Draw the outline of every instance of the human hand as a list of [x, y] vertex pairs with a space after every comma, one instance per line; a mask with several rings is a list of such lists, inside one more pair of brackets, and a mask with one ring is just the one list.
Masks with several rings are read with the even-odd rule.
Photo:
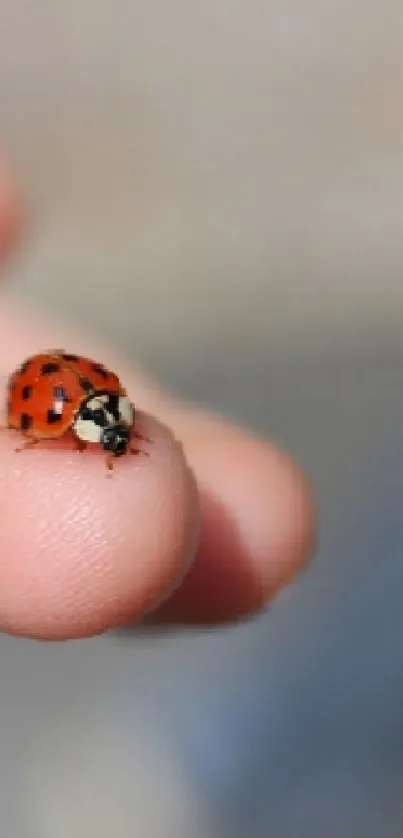
[[[0, 537], [0, 631], [41, 639], [67, 639], [91, 635], [141, 619], [148, 613], [154, 623], [214, 624], [236, 620], [256, 612], [305, 566], [314, 544], [314, 506], [309, 488], [293, 462], [269, 443], [219, 418], [175, 401], [129, 365], [114, 357], [111, 351], [57, 323], [51, 323], [11, 301], [3, 292], [0, 310], [0, 371], [5, 385], [8, 374], [27, 356], [55, 345], [100, 359], [119, 373], [141, 414], [141, 431], [152, 440], [150, 457], [127, 457], [116, 465], [112, 480], [104, 480], [104, 467], [98, 455], [81, 455], [58, 446], [55, 451], [39, 446], [16, 457], [16, 435], [9, 430], [0, 435], [0, 507], [3, 516]], [[0, 256], [3, 260], [18, 237], [22, 214], [13, 184], [6, 168], [0, 166]]]

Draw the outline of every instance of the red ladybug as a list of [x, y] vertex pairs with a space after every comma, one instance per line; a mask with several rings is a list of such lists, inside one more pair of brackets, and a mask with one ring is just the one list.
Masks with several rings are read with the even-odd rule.
[[136, 431], [134, 426], [135, 414], [134, 409], [118, 377], [103, 365], [88, 358], [58, 350], [54, 350], [30, 357], [10, 376], [8, 388], [7, 427], [18, 430], [27, 438], [22, 448], [26, 448], [42, 440], [59, 438], [72, 432], [78, 451], [84, 451], [88, 444], [99, 444], [107, 453], [107, 468], [112, 471], [114, 459], [127, 453], [140, 453], [139, 449], [131, 447], [132, 438], [143, 439]]

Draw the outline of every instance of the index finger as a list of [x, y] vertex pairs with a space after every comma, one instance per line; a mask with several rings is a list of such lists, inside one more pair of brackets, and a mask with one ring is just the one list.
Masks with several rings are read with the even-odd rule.
[[166, 427], [148, 415], [141, 415], [139, 426], [140, 431], [152, 440], [150, 457], [124, 457], [115, 467], [112, 479], [106, 480], [103, 458], [98, 452], [80, 455], [64, 446], [41, 445], [16, 455], [14, 433], [0, 434], [0, 547], [2, 558], [0, 565], [0, 626], [3, 631], [39, 638], [61, 639], [91, 635], [139, 618], [155, 606], [183, 575], [194, 553], [198, 519], [198, 500], [194, 479], [186, 464], [181, 447]]

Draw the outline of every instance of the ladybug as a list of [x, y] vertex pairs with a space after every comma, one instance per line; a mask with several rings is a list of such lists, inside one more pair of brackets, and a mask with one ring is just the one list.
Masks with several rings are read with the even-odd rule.
[[53, 440], [72, 433], [78, 451], [84, 451], [88, 444], [98, 444], [107, 454], [106, 468], [112, 471], [115, 458], [125, 455], [129, 451], [134, 454], [143, 453], [132, 445], [133, 438], [144, 439], [135, 429], [135, 411], [117, 375], [98, 362], [82, 356], [68, 353], [63, 350], [53, 350], [29, 357], [8, 379], [7, 427], [21, 432], [27, 438], [19, 450], [27, 448], [43, 440]]

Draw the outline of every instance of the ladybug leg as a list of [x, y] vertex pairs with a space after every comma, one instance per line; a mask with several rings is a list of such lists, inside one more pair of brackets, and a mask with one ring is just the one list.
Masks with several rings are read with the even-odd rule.
[[30, 438], [26, 440], [25, 440], [23, 444], [15, 449], [16, 453], [19, 453], [32, 447], [38, 444], [39, 440], [35, 438]]
[[[132, 455], [136, 455], [149, 456], [149, 452], [145, 451], [142, 447], [131, 445], [129, 450]], [[153, 441], [139, 433], [134, 429], [133, 430], [131, 436], [132, 440], [138, 440], [138, 441], [151, 443]]]
[[130, 449], [130, 453], [133, 455], [151, 456], [149, 454], [149, 453], [139, 448], [135, 448], [131, 447]]
[[112, 476], [112, 472], [114, 468], [115, 455], [112, 453], [113, 454], [108, 454], [106, 460], [107, 475], [108, 477]]
[[140, 441], [144, 441], [150, 443], [153, 441], [149, 438], [140, 433], [137, 429], [133, 429], [132, 434], [132, 438], [136, 439]]
[[75, 442], [77, 451], [81, 453], [85, 451], [87, 447], [87, 443], [77, 438], [76, 438]]

